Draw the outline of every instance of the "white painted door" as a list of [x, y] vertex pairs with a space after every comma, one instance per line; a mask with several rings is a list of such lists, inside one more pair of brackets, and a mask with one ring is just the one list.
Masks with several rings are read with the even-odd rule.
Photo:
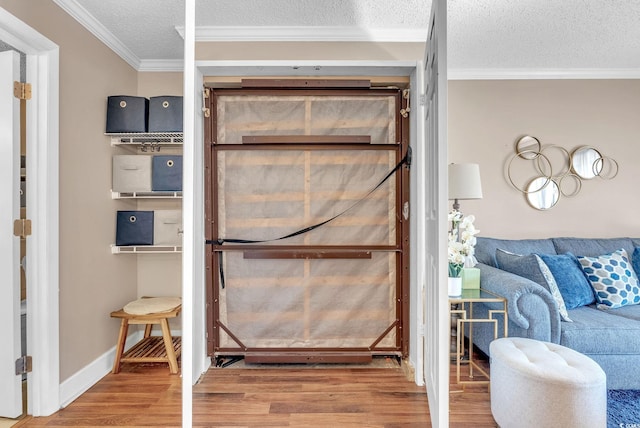
[[425, 241], [426, 263], [424, 305], [425, 334], [424, 347], [424, 372], [433, 427], [449, 427], [449, 321], [446, 265], [447, 243], [446, 225], [447, 213], [447, 87], [446, 36], [446, 0], [433, 0], [424, 63], [425, 89], [426, 93], [425, 112], [425, 158], [426, 172], [424, 185], [426, 190], [425, 213]]
[[13, 51], [0, 52], [0, 233], [0, 324], [2, 333], [0, 339], [2, 348], [0, 352], [0, 410], [0, 416], [14, 418], [22, 414], [21, 376], [15, 374], [15, 362], [21, 355], [20, 301], [20, 275], [19, 268], [20, 246], [19, 237], [13, 236], [13, 221], [20, 218], [19, 188], [20, 154], [20, 101], [13, 96], [13, 81], [19, 81], [20, 65], [19, 53]]

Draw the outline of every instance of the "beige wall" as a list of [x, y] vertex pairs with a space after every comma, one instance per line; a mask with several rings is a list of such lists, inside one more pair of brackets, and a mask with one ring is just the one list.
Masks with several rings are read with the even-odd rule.
[[424, 43], [400, 43], [338, 42], [204, 42], [198, 42], [196, 46], [196, 60], [266, 60], [270, 61], [277, 60], [380, 60], [390, 61], [407, 60], [414, 61], [422, 58], [424, 51]]
[[[640, 80], [516, 80], [512, 81], [449, 81], [449, 160], [456, 163], [473, 162], [480, 164], [484, 198], [480, 200], [461, 201], [461, 212], [476, 215], [476, 225], [484, 236], [515, 238], [562, 236], [599, 237], [640, 236], [640, 228], [636, 214], [640, 208], [640, 200], [637, 196], [638, 168], [640, 164], [640, 121], [637, 116], [640, 109]], [[561, 198], [556, 206], [547, 211], [538, 211], [529, 206], [524, 196], [508, 183], [505, 173], [505, 165], [514, 152], [515, 141], [524, 134], [536, 136], [543, 145], [558, 145], [570, 151], [579, 146], [588, 145], [596, 148], [619, 163], [619, 175], [612, 180], [595, 179], [584, 181], [581, 192], [573, 198]], [[514, 161], [514, 172], [524, 178], [524, 162]]]

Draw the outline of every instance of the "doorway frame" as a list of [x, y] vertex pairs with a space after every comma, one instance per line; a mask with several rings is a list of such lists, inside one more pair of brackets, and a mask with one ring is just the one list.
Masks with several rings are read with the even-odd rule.
[[[194, 75], [193, 94], [184, 95], [193, 97], [196, 105], [195, 110], [199, 110], [205, 105], [200, 105], [205, 77], [228, 76], [240, 77], [251, 76], [311, 77], [330, 76], [408, 76], [410, 80], [410, 91], [413, 107], [410, 112], [410, 137], [409, 144], [414, 152], [414, 159], [421, 159], [426, 148], [421, 122], [424, 94], [421, 79], [423, 65], [421, 61], [346, 61], [342, 60], [304, 61], [273, 60], [269, 61], [245, 60], [233, 61], [195, 60], [194, 73], [190, 73], [185, 61], [185, 79]], [[409, 359], [414, 369], [414, 380], [417, 385], [424, 386], [423, 360], [424, 356], [420, 349], [426, 326], [421, 314], [424, 313], [424, 303], [419, 283], [423, 268], [419, 264], [410, 274]], [[424, 195], [426, 190], [422, 181], [412, 179], [425, 176], [424, 163], [416, 162], [411, 168], [411, 191], [410, 216], [415, 219], [419, 219], [425, 214], [420, 212], [420, 195]], [[183, 336], [187, 326], [194, 328], [193, 335], [195, 348], [202, 353], [204, 347], [205, 355], [194, 352], [194, 371], [191, 375], [194, 380], [201, 374], [200, 369], [205, 368], [201, 361], [206, 360], [206, 347], [198, 344], [199, 340], [205, 340], [205, 331], [199, 330], [207, 326], [194, 324], [194, 320], [184, 319], [183, 328]], [[418, 226], [411, 229], [411, 261], [425, 259], [424, 248], [419, 245]], [[194, 199], [189, 202], [183, 201], [183, 215], [187, 217], [193, 216], [200, 207], [204, 207], [204, 201], [197, 200], [203, 196], [194, 195]], [[194, 286], [189, 295], [205, 296], [204, 281], [189, 281]], [[199, 306], [194, 309], [194, 314], [185, 314], [197, 319], [204, 319], [205, 308]], [[198, 132], [203, 127], [202, 114], [196, 114], [194, 131]], [[204, 234], [204, 230], [188, 230], [185, 223], [185, 237], [192, 234], [199, 237]], [[187, 402], [183, 403], [187, 409], [191, 407], [190, 397], [183, 396]], [[195, 138], [199, 148], [203, 145], [203, 138]], [[204, 262], [204, 246], [201, 254], [197, 254], [198, 259]], [[189, 266], [192, 261], [185, 260], [185, 266]], [[203, 265], [197, 268], [204, 272]], [[189, 141], [185, 137], [185, 144], [189, 145]]]
[[27, 375], [28, 386], [27, 413], [33, 416], [49, 416], [60, 409], [59, 355], [59, 183], [58, 179], [59, 161], [59, 47], [54, 43], [5, 10], [0, 7], [0, 39], [26, 54], [27, 70], [26, 81], [32, 84], [32, 98], [27, 103], [26, 149], [28, 154], [26, 167], [29, 174], [27, 193], [28, 218], [32, 221], [33, 235], [28, 237], [26, 278], [27, 286], [27, 353], [33, 357], [32, 372]]

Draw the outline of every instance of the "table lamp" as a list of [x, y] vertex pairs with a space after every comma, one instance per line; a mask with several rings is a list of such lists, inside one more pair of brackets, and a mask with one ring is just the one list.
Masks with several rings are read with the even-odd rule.
[[483, 198], [480, 173], [478, 164], [472, 163], [467, 163], [459, 164], [451, 163], [448, 167], [448, 200], [454, 200], [453, 209], [459, 211], [460, 205], [458, 201], [462, 200], [479, 199]]
[[[449, 188], [448, 198], [454, 200], [453, 209], [459, 211], [460, 207], [459, 200], [480, 199], [483, 197], [482, 193], [480, 173], [478, 164], [471, 163], [459, 164], [451, 163], [448, 167], [448, 172]], [[479, 269], [472, 267], [466, 267], [462, 269], [462, 289], [480, 289], [480, 273]]]

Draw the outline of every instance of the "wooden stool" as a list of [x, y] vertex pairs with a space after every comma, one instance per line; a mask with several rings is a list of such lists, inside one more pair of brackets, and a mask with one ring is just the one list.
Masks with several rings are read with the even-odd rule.
[[[130, 314], [121, 309], [110, 313], [111, 317], [121, 319], [121, 323], [112, 373], [116, 374], [120, 372], [121, 362], [168, 362], [171, 374], [177, 374], [179, 370], [177, 360], [181, 352], [181, 337], [172, 338], [169, 325], [168, 319], [177, 317], [181, 310], [181, 304], [168, 312], [154, 313], [142, 315]], [[130, 324], [146, 325], [143, 339], [124, 354], [124, 348]], [[151, 331], [154, 324], [160, 324], [162, 331], [162, 336], [151, 336]]]

